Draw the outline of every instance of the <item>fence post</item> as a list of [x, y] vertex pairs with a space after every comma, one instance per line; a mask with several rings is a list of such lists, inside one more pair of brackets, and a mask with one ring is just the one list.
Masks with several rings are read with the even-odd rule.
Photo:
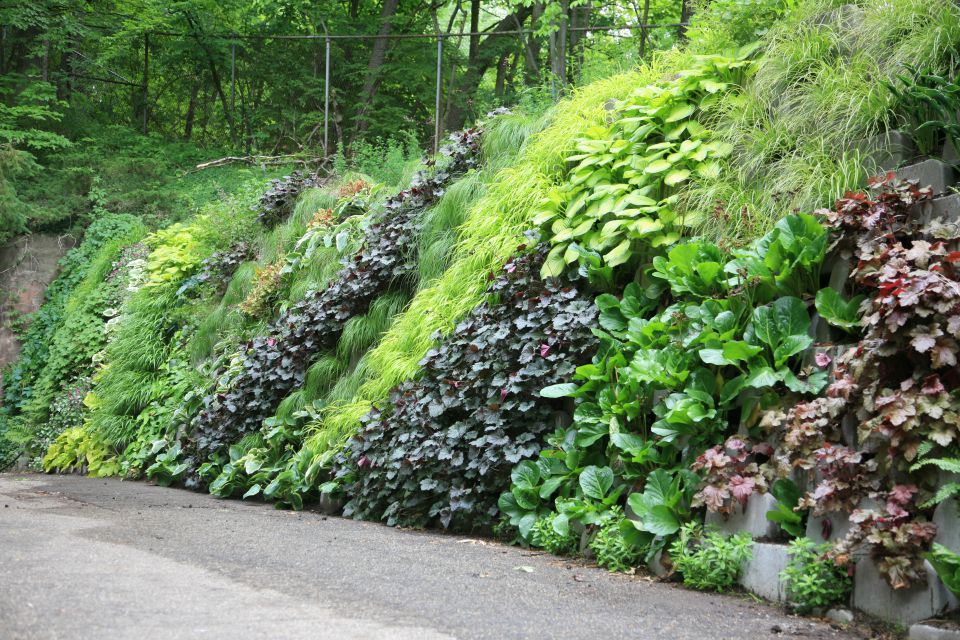
[[235, 101], [236, 83], [235, 60], [235, 49], [236, 47], [235, 42], [231, 44], [231, 112], [235, 113]]
[[331, 42], [328, 35], [325, 39], [325, 83], [324, 92], [325, 96], [324, 109], [324, 157], [326, 158], [329, 153], [328, 138], [329, 140], [329, 93], [330, 71], [330, 64]]
[[437, 58], [436, 81], [435, 113], [434, 154], [438, 153], [440, 141], [440, 125], [441, 93], [442, 71], [442, 60], [443, 40], [442, 36], [438, 33], [437, 38]]
[[148, 102], [149, 96], [149, 32], [144, 32], [144, 57], [143, 80], [142, 92], [143, 108], [143, 114], [142, 131], [145, 136], [148, 132], [148, 110], [149, 106]]

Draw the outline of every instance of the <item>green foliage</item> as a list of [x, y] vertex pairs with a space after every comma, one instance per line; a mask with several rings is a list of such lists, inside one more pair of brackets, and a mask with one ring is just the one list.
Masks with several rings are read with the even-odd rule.
[[876, 171], [875, 160], [857, 151], [859, 142], [890, 128], [891, 92], [883, 85], [911, 65], [948, 78], [957, 60], [955, 44], [960, 36], [960, 7], [949, 1], [897, 0], [868, 0], [854, 4], [829, 1], [798, 3], [764, 35], [761, 51], [763, 61], [752, 81], [735, 100], [728, 101], [710, 126], [716, 140], [731, 144], [733, 149], [716, 176], [699, 179], [683, 197], [678, 211], [702, 218], [703, 233], [714, 240], [745, 241], [769, 230], [785, 212], [814, 210], [828, 205]]
[[924, 155], [935, 155], [939, 152], [944, 141], [949, 142], [955, 149], [960, 148], [960, 125], [958, 118], [960, 111], [960, 85], [954, 77], [946, 77], [932, 73], [926, 73], [908, 64], [905, 70], [909, 73], [898, 75], [895, 81], [885, 83], [893, 95], [895, 112], [901, 117], [909, 135], [913, 138], [920, 153]]
[[339, 144], [333, 160], [334, 172], [340, 176], [352, 171], [371, 177], [376, 181], [397, 188], [409, 182], [422, 153], [416, 135], [407, 131], [400, 131], [394, 136], [386, 139], [380, 138], [357, 140], [350, 146], [349, 154], [345, 153], [343, 145]]
[[675, 568], [682, 576], [685, 585], [700, 590], [713, 590], [718, 592], [730, 589], [736, 582], [744, 565], [752, 556], [752, 541], [749, 534], [741, 533], [728, 537], [714, 531], [705, 531], [696, 524], [688, 524], [681, 528], [679, 535], [669, 549]]
[[853, 579], [845, 567], [838, 566], [829, 555], [830, 544], [817, 545], [808, 538], [800, 537], [790, 543], [788, 564], [780, 574], [781, 579], [786, 583], [786, 596], [791, 608], [801, 613], [809, 613], [814, 610], [827, 608], [833, 605], [842, 605], [846, 604], [853, 589]]
[[180, 453], [180, 445], [175, 443], [167, 449], [168, 443], [164, 440], [158, 440], [153, 443], [150, 453], [157, 454], [154, 463], [146, 469], [146, 476], [161, 486], [169, 486], [179, 478], [187, 470], [188, 465], [178, 461]]
[[749, 44], [760, 40], [779, 19], [798, 3], [794, 0], [702, 0], [695, 5], [692, 21], [686, 32], [690, 49], [697, 53], [710, 53]]
[[830, 324], [848, 331], [857, 330], [861, 327], [859, 309], [866, 297], [861, 294], [848, 301], [843, 299], [840, 293], [828, 287], [817, 292], [816, 299], [816, 310]]
[[735, 259], [724, 268], [731, 275], [737, 274], [748, 279], [759, 278], [761, 296], [768, 299], [775, 295], [800, 296], [817, 290], [819, 286], [820, 267], [826, 251], [827, 233], [823, 226], [813, 215], [798, 214], [784, 217], [776, 223], [771, 231], [750, 245], [749, 249], [734, 252]]
[[670, 82], [639, 88], [619, 108], [619, 117], [612, 126], [592, 128], [577, 144], [578, 153], [567, 158], [574, 165], [566, 181], [549, 194], [533, 223], [542, 226], [553, 248], [544, 266], [544, 275], [556, 275], [586, 254], [601, 254], [603, 266], [612, 267], [625, 263], [637, 253], [641, 241], [655, 247], [676, 242], [685, 227], [698, 223], [693, 219], [679, 218], [674, 210], [678, 190], [692, 175], [712, 175], [718, 171], [717, 160], [730, 152], [727, 145], [710, 140], [709, 133], [699, 121], [699, 114], [710, 109], [724, 92], [735, 88], [750, 72], [749, 49], [728, 58], [717, 56], [697, 58], [695, 68], [681, 72]]
[[[910, 472], [914, 473], [926, 468], [934, 468], [949, 474], [960, 474], [960, 457], [935, 457], [929, 455], [938, 445], [932, 440], [928, 440], [920, 445], [916, 462], [910, 466]], [[920, 506], [924, 508], [931, 508], [955, 496], [960, 495], [960, 482], [954, 481], [943, 481], [938, 478], [936, 491], [925, 501]]]
[[780, 527], [790, 535], [799, 538], [803, 536], [806, 528], [803, 513], [798, 512], [797, 508], [803, 493], [797, 485], [791, 479], [781, 478], [774, 482], [770, 489], [770, 493], [777, 499], [774, 509], [766, 513], [767, 520], [777, 523]]
[[[216, 251], [235, 246], [241, 238], [251, 238], [256, 227], [255, 214], [250, 206], [256, 194], [257, 182], [238, 189], [236, 193], [220, 202], [206, 205], [191, 224], [178, 224], [151, 235], [145, 241], [153, 248], [146, 264], [144, 285], [131, 295], [124, 307], [119, 328], [107, 347], [104, 369], [97, 379], [91, 397], [93, 405], [87, 428], [99, 439], [124, 452], [125, 471], [141, 473], [153, 457], [150, 452], [153, 441], [172, 438], [180, 421], [196, 411], [199, 389], [209, 384], [206, 373], [190, 365], [186, 341], [210, 308], [206, 303], [178, 293], [186, 280], [200, 270], [202, 262]], [[229, 285], [225, 296], [231, 294]]]
[[57, 88], [49, 82], [32, 82], [24, 83], [24, 78], [16, 74], [4, 74], [0, 79], [0, 144], [9, 145], [22, 150], [27, 149], [34, 152], [42, 152], [62, 149], [70, 146], [70, 140], [50, 129], [63, 118], [62, 110], [68, 105], [63, 101], [57, 99]]
[[924, 556], [934, 567], [939, 577], [953, 594], [960, 596], [960, 555], [944, 546], [937, 543], [933, 543], [931, 551]]
[[[22, 416], [21, 436], [22, 444], [29, 444], [35, 431], [47, 424], [51, 405], [66, 381], [91, 375], [96, 364], [95, 356], [107, 343], [106, 322], [116, 315], [126, 296], [131, 266], [134, 261], [141, 261], [145, 252], [143, 246], [129, 245], [142, 237], [144, 230], [140, 226], [125, 236], [106, 243], [94, 258], [82, 280], [64, 304], [62, 323], [51, 333], [48, 353], [31, 392], [31, 398], [21, 406]], [[33, 444], [45, 446], [46, 438]]]
[[558, 516], [555, 512], [537, 519], [530, 532], [530, 541], [532, 545], [542, 548], [552, 554], [562, 556], [572, 556], [578, 552], [580, 537], [573, 531], [568, 528], [565, 533], [558, 532], [554, 526], [554, 521]]
[[63, 432], [51, 446], [43, 460], [43, 467], [45, 471], [59, 470], [63, 471], [82, 470], [94, 477], [105, 477], [115, 475], [120, 471], [120, 466], [111, 447], [84, 428], [80, 427], [69, 429]]
[[700, 479], [695, 474], [685, 469], [672, 473], [663, 469], [657, 469], [648, 476], [642, 493], [631, 493], [626, 501], [635, 517], [624, 522], [624, 528], [630, 527], [636, 530], [628, 534], [633, 542], [648, 549], [647, 558], [669, 545], [684, 523], [692, 518], [691, 505], [693, 494]]
[[598, 565], [612, 572], [632, 573], [644, 560], [646, 549], [639, 548], [630, 542], [622, 532], [627, 521], [621, 513], [617, 513], [601, 524], [588, 545], [593, 554]]

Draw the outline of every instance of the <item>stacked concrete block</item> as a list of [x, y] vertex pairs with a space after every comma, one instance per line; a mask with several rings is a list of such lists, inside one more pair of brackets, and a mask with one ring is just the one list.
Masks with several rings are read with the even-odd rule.
[[[928, 562], [924, 562], [924, 579], [908, 589], [893, 590], [888, 584], [872, 558], [864, 557], [857, 562], [852, 606], [866, 613], [890, 622], [914, 626], [910, 636], [925, 639], [960, 640], [960, 633], [942, 627], [914, 624], [960, 607], [960, 602], [946, 587]], [[919, 213], [922, 223], [937, 221], [960, 226], [960, 193], [955, 193], [956, 179], [960, 170], [960, 155], [951, 147], [945, 150], [944, 160], [931, 159], [909, 164], [916, 156], [916, 149], [909, 138], [897, 131], [860, 142], [856, 148], [875, 166], [897, 171], [898, 178], [917, 181], [921, 187], [930, 186], [935, 196]], [[752, 559], [744, 564], [740, 584], [753, 593], [776, 602], [786, 602], [786, 586], [780, 575], [789, 562], [789, 546], [772, 542], [781, 534], [778, 524], [768, 521], [765, 514], [774, 508], [776, 500], [769, 494], [751, 496], [744, 508], [737, 506], [731, 516], [707, 513], [706, 522], [727, 536], [746, 531], [755, 539]], [[936, 542], [960, 553], [960, 499], [950, 499], [937, 507], [932, 520], [939, 526]], [[850, 529], [849, 513], [833, 513], [820, 517], [809, 516], [805, 535], [816, 543], [836, 541], [846, 536]], [[817, 353], [826, 352], [834, 362], [850, 346], [830, 344], [837, 341], [837, 333], [828, 330], [825, 322], [815, 316], [810, 335], [820, 344], [805, 354], [804, 365], [812, 364]], [[848, 296], [850, 267], [846, 260], [835, 259], [825, 266], [824, 272], [830, 276], [830, 286]], [[843, 440], [847, 446], [857, 447], [856, 422], [848, 419], [843, 425]], [[883, 506], [867, 498], [860, 503], [859, 508], [877, 509]], [[658, 573], [663, 573], [663, 567], [657, 562]], [[956, 478], [943, 478], [941, 484]]]
[[934, 197], [946, 194], [955, 183], [955, 175], [952, 167], [940, 160], [930, 159], [901, 168], [896, 173], [898, 178], [905, 180], [916, 180], [921, 187], [932, 187]]
[[890, 622], [906, 625], [937, 616], [957, 607], [958, 601], [947, 589], [929, 563], [924, 560], [924, 573], [925, 581], [906, 589], [892, 589], [879, 571], [875, 561], [868, 557], [858, 561], [856, 567], [855, 584], [853, 600], [854, 607], [869, 614]]
[[744, 564], [739, 582], [744, 588], [755, 594], [775, 602], [786, 602], [786, 584], [779, 574], [785, 569], [789, 560], [788, 545], [759, 542], [755, 542], [752, 547], [752, 558]]
[[871, 166], [887, 171], [896, 169], [908, 163], [916, 157], [917, 151], [912, 139], [908, 136], [898, 131], [891, 131], [887, 133], [877, 135], [860, 141], [855, 145], [855, 149], [861, 153], [867, 167]]
[[960, 640], [960, 627], [953, 625], [946, 625], [938, 623], [938, 621], [930, 621], [930, 622], [911, 625], [908, 636], [909, 640]]
[[748, 499], [745, 508], [735, 503], [733, 514], [725, 515], [712, 512], [708, 512], [705, 521], [708, 526], [712, 526], [725, 535], [731, 535], [741, 532], [747, 532], [755, 539], [766, 539], [778, 537], [780, 530], [779, 526], [766, 518], [766, 513], [775, 508], [776, 500], [771, 494], [753, 494]]

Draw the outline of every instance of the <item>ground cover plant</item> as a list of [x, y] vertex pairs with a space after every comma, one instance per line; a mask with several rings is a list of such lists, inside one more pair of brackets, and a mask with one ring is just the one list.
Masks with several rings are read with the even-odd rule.
[[[698, 589], [730, 590], [750, 552], [749, 538], [721, 536], [702, 524], [708, 511], [727, 517], [743, 511], [759, 494], [773, 494], [777, 540], [795, 539], [785, 577], [794, 607], [805, 612], [840, 602], [849, 592], [848, 565], [867, 552], [896, 589], [917, 582], [923, 557], [934, 557], [947, 582], [955, 560], [933, 542], [932, 509], [960, 494], [960, 484], [942, 475], [959, 470], [956, 356], [959, 338], [957, 229], [920, 222], [929, 191], [882, 176], [871, 193], [846, 193], [832, 209], [818, 211], [873, 167], [856, 142], [905, 119], [918, 100], [892, 81], [916, 62], [931, 75], [952, 68], [960, 32], [956, 6], [865, 0], [839, 9], [836, 2], [800, 2], [777, 25], [764, 22], [784, 13], [779, 3], [714, 2], [705, 15], [749, 15], [725, 28], [693, 25], [689, 44], [655, 56], [641, 68], [576, 91], [543, 112], [505, 114], [453, 136], [451, 144], [407, 184], [375, 184], [375, 151], [337, 159], [338, 175], [293, 174], [270, 184], [262, 178], [145, 237], [150, 252], [125, 273], [122, 300], [104, 266], [138, 245], [109, 239], [80, 253], [96, 260], [53, 288], [50, 309], [8, 391], [18, 404], [8, 417], [49, 469], [80, 469], [204, 488], [217, 496], [264, 500], [295, 509], [342, 504], [342, 514], [396, 525], [488, 533], [564, 555], [583, 554], [612, 571], [629, 572], [648, 564]], [[851, 534], [828, 549], [803, 540], [808, 518], [851, 513]], [[920, 115], [913, 136], [932, 133], [939, 149], [953, 124]], [[412, 142], [408, 141], [379, 169], [403, 182]], [[66, 337], [80, 319], [88, 339], [75, 346]], [[857, 345], [839, 356], [834, 343]]]
[[[21, 352], [19, 360], [3, 372], [3, 406], [0, 410], [0, 443], [6, 454], [0, 461], [0, 468], [12, 463], [20, 449], [19, 445], [14, 446], [4, 435], [11, 421], [17, 422], [27, 404], [33, 396], [35, 387], [49, 356], [53, 336], [64, 321], [65, 307], [72, 293], [84, 279], [91, 264], [104, 246], [115, 238], [127, 236], [140, 228], [140, 223], [135, 217], [124, 214], [102, 216], [88, 227], [80, 244], [69, 252], [61, 259], [57, 278], [46, 289], [42, 306], [30, 320], [30, 324], [21, 339]], [[56, 380], [60, 383], [68, 381]]]
[[807, 538], [801, 537], [791, 542], [788, 566], [780, 574], [786, 583], [787, 599], [791, 607], [802, 613], [808, 613], [815, 610], [821, 610], [834, 605], [845, 605], [853, 588], [853, 580], [846, 568], [836, 564], [830, 555], [830, 544], [817, 545]]
[[452, 137], [452, 142], [444, 151], [447, 161], [433, 172], [421, 174], [410, 186], [386, 202], [387, 218], [367, 230], [363, 248], [350, 259], [331, 285], [306, 297], [274, 322], [265, 336], [257, 337], [248, 345], [239, 372], [228, 382], [228, 391], [207, 396], [200, 412], [191, 425], [190, 467], [198, 471], [210, 455], [258, 429], [265, 418], [269, 417], [283, 397], [303, 382], [306, 370], [316, 353], [334, 346], [349, 318], [364, 314], [377, 295], [392, 286], [401, 287], [410, 276], [411, 266], [407, 258], [412, 251], [419, 227], [419, 213], [438, 197], [442, 189], [452, 178], [469, 169], [475, 163], [480, 134], [479, 130], [467, 130]]
[[589, 298], [578, 289], [575, 282], [543, 281], [537, 275], [547, 250], [544, 246], [510, 261], [487, 289], [487, 302], [479, 306], [421, 361], [425, 372], [417, 381], [404, 383], [391, 393], [390, 403], [364, 417], [364, 426], [339, 458], [337, 476], [350, 498], [344, 513], [406, 526], [423, 526], [435, 522], [446, 528], [465, 529], [492, 527], [500, 494], [509, 484], [511, 466], [538, 453], [542, 436], [553, 429], [556, 406], [538, 399], [539, 389], [549, 380], [571, 376], [577, 362], [587, 359], [595, 342], [589, 330], [597, 315]]
[[858, 187], [879, 169], [876, 157], [864, 152], [862, 140], [885, 133], [898, 118], [896, 100], [886, 86], [913, 66], [935, 75], [951, 75], [957, 63], [956, 43], [960, 29], [960, 12], [952, 2], [887, 1], [798, 3], [766, 32], [759, 53], [763, 62], [739, 99], [729, 102], [711, 126], [716, 139], [733, 147], [720, 172], [699, 181], [681, 199], [679, 211], [702, 218], [701, 230], [713, 239], [739, 243], [766, 232], [784, 213], [812, 211], [842, 196], [846, 190]]
[[[817, 515], [837, 511], [850, 512], [851, 532], [832, 550], [839, 563], [849, 562], [854, 549], [864, 545], [894, 588], [903, 588], [920, 577], [921, 556], [936, 534], [936, 526], [929, 521], [930, 508], [954, 492], [949, 482], [942, 486], [933, 472], [955, 457], [960, 419], [955, 398], [960, 289], [959, 254], [948, 249], [959, 237], [957, 228], [935, 222], [926, 225], [919, 214], [920, 205], [931, 197], [929, 190], [910, 183], [896, 183], [891, 173], [875, 181], [871, 193], [850, 194], [824, 215], [837, 233], [836, 245], [857, 261], [852, 274], [854, 292], [866, 296], [859, 310], [863, 334], [858, 344], [839, 357], [826, 396], [772, 416], [768, 421], [782, 436], [781, 455], [793, 465], [816, 470], [819, 480], [800, 503]], [[844, 442], [837, 429], [844, 415], [851, 415], [857, 426], [856, 447]], [[861, 502], [867, 497], [877, 498], [879, 505], [872, 508]]]

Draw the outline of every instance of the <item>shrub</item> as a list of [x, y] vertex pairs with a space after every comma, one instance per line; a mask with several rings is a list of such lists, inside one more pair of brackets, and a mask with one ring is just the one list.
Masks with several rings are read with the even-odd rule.
[[570, 379], [576, 364], [588, 358], [596, 343], [590, 331], [597, 314], [589, 298], [572, 283], [557, 279], [542, 280], [538, 274], [547, 248], [542, 246], [507, 263], [502, 274], [487, 289], [488, 300], [475, 309], [437, 348], [430, 350], [422, 362], [423, 378], [403, 383], [392, 392], [389, 403], [364, 417], [364, 427], [337, 458], [337, 474], [352, 497], [344, 512], [359, 518], [381, 519], [390, 524], [422, 526], [435, 522], [446, 528], [467, 529], [493, 526], [498, 511], [497, 498], [509, 486], [511, 465], [538, 454], [545, 435], [555, 427], [553, 413], [561, 405], [539, 397], [539, 389], [551, 382]]
[[627, 540], [622, 533], [622, 526], [624, 518], [621, 512], [618, 515], [609, 519], [601, 525], [589, 544], [598, 565], [612, 572], [630, 573], [638, 566], [643, 563], [647, 549], [636, 546]]
[[831, 544], [818, 545], [807, 538], [798, 538], [790, 543], [788, 566], [779, 575], [786, 582], [787, 599], [791, 607], [801, 613], [808, 613], [812, 610], [846, 602], [853, 588], [853, 581], [846, 568], [838, 566], [829, 555]]
[[554, 555], [565, 556], [577, 554], [579, 545], [579, 536], [569, 529], [564, 533], [558, 532], [554, 527], [554, 520], [558, 514], [553, 513], [547, 516], [538, 519], [532, 530], [531, 541], [533, 545], [541, 548]]
[[258, 212], [258, 219], [266, 228], [272, 228], [285, 219], [293, 210], [298, 197], [302, 191], [316, 185], [316, 176], [297, 171], [278, 179], [271, 180], [268, 189], [260, 198], [256, 208]]
[[700, 590], [714, 590], [719, 592], [731, 588], [739, 577], [743, 564], [750, 559], [752, 542], [749, 533], [741, 533], [728, 537], [714, 531], [704, 531], [699, 525], [691, 523], [683, 526], [678, 537], [670, 547], [670, 552], [675, 568], [682, 576], [685, 585]]
[[283, 280], [281, 270], [285, 264], [282, 255], [279, 260], [263, 268], [257, 267], [254, 278], [253, 286], [247, 297], [240, 303], [239, 308], [245, 314], [252, 317], [269, 316], [269, 312], [278, 299], [280, 294]]

